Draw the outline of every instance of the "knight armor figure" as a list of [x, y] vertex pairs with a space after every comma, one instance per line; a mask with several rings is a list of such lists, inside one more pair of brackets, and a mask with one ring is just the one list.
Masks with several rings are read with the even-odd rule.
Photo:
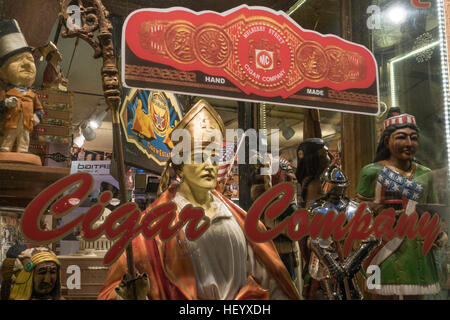
[[[361, 264], [371, 251], [381, 243], [372, 235], [363, 241], [345, 258], [343, 254], [342, 245], [341, 241], [335, 241], [330, 237], [326, 239], [320, 238], [310, 239], [309, 246], [312, 252], [308, 268], [311, 277], [319, 281], [329, 300], [361, 300], [363, 297], [356, 278], [356, 274], [361, 270]], [[347, 198], [344, 194], [349, 183], [347, 178], [338, 165], [331, 165], [321, 174], [321, 181], [322, 191], [324, 195], [311, 205], [308, 209], [310, 216], [313, 217], [318, 214], [326, 214], [331, 211], [337, 214], [345, 213], [348, 222], [354, 215], [360, 203]], [[370, 213], [370, 209], [365, 209]]]

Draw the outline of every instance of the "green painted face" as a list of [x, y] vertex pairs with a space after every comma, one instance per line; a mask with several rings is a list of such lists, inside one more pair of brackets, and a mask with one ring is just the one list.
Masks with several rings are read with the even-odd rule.
[[2, 80], [13, 85], [18, 86], [22, 86], [31, 87], [35, 80], [36, 74], [36, 68], [34, 58], [30, 52], [22, 52], [11, 57], [6, 61], [0, 69], [0, 76]]

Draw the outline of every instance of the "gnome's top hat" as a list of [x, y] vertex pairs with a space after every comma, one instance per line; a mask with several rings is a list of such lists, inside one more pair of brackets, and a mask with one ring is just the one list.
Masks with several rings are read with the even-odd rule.
[[14, 19], [10, 19], [6, 20], [0, 20], [0, 67], [4, 64], [7, 59], [18, 53], [26, 51], [32, 52], [32, 48], [28, 46], [28, 44], [25, 39], [16, 20]]

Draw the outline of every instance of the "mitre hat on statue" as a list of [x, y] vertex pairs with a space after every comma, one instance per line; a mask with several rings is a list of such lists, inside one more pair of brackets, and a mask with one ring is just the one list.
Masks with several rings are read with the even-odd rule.
[[[206, 100], [201, 99], [185, 114], [183, 118], [174, 129], [173, 134], [175, 130], [180, 129], [187, 130], [191, 137], [192, 147], [196, 144], [207, 145], [212, 142], [221, 143], [218, 139], [223, 139], [225, 132], [224, 124], [220, 116]], [[173, 142], [172, 136], [171, 139]]]
[[[176, 146], [183, 141], [175, 138], [174, 140], [174, 135], [181, 129], [186, 131], [189, 135], [190, 139], [190, 150], [195, 152], [197, 146], [202, 149], [211, 147], [216, 149], [221, 147], [225, 130], [224, 123], [219, 115], [208, 102], [203, 99], [201, 99], [188, 111], [170, 134], [170, 138]], [[167, 189], [169, 182], [169, 168], [172, 162], [171, 158], [167, 163], [165, 168], [162, 173], [159, 187], [157, 192], [158, 196]]]

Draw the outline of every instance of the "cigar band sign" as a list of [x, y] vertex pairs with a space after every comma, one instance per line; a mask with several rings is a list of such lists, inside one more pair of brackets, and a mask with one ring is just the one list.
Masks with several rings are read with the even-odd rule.
[[165, 9], [142, 9], [131, 13], [124, 23], [122, 35], [122, 70], [124, 87], [163, 90], [185, 94], [218, 97], [235, 100], [273, 103], [376, 115], [379, 111], [377, 64], [371, 52], [363, 46], [332, 35], [322, 35], [314, 31], [304, 30], [283, 12], [277, 12], [267, 8], [243, 5], [222, 13], [208, 11], [196, 12], [180, 7]]

